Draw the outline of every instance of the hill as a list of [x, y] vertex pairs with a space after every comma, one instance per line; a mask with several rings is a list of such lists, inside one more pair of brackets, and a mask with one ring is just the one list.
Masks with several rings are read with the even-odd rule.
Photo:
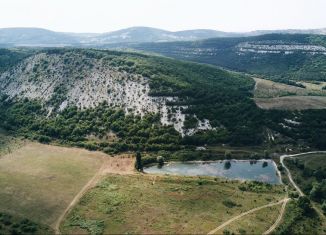
[[289, 83], [294, 80], [326, 81], [326, 36], [318, 35], [290, 34], [270, 34], [261, 36], [249, 37], [227, 38], [220, 38], [191, 42], [152, 43], [135, 45], [130, 45], [135, 49], [154, 52], [167, 56], [176, 58], [221, 66], [230, 69], [253, 74], [258, 74], [266, 78], [287, 83]]
[[20, 51], [5, 50], [8, 54], [12, 53], [19, 59], [0, 75], [0, 87], [2, 95], [0, 106], [0, 127], [20, 135], [47, 143], [52, 141], [66, 144], [111, 152], [142, 149], [148, 151], [157, 151], [161, 150], [172, 151], [188, 149], [207, 144], [256, 145], [266, 145], [271, 141], [276, 144], [295, 144], [303, 142], [310, 147], [325, 148], [324, 137], [326, 124], [324, 120], [325, 110], [291, 111], [279, 111], [263, 110], [257, 107], [253, 99], [254, 80], [249, 77], [210, 66], [180, 61], [168, 58], [132, 53], [86, 49], [48, 49], [39, 51], [30, 51], [28, 57], [20, 57]]
[[57, 32], [40, 28], [4, 28], [0, 29], [0, 47], [14, 47], [18, 46], [39, 47], [60, 47], [64, 46], [85, 47], [93, 47], [102, 46], [108, 44], [119, 44], [125, 46], [129, 43], [160, 42], [185, 41], [190, 41], [201, 40], [210, 38], [231, 37], [242, 37], [255, 36], [273, 33], [288, 34], [301, 33], [326, 35], [326, 29], [296, 30], [261, 30], [243, 33], [233, 32], [226, 32], [208, 29], [198, 29], [178, 31], [173, 32], [171, 31], [155, 28], [147, 27], [131, 27], [115, 31], [103, 33], [69, 33]]
[[165, 30], [147, 27], [133, 27], [124, 29], [105, 33], [67, 33], [57, 32], [40, 28], [4, 28], [0, 29], [0, 44], [3, 47], [26, 46], [44, 46], [48, 47], [63, 46], [93, 46], [105, 44], [120, 43], [130, 43], [153, 42], [180, 41], [197, 40], [209, 38], [234, 35], [233, 33], [228, 33], [219, 31], [202, 29], [189, 30], [173, 32]]

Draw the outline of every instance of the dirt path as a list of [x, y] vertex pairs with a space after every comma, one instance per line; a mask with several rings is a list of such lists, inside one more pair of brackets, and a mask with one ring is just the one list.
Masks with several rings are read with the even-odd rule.
[[283, 204], [290, 200], [289, 198], [286, 198], [278, 202], [272, 203], [262, 206], [252, 209], [237, 216], [236, 216], [225, 222], [213, 230], [208, 233], [209, 235], [211, 234], [215, 234], [215, 233], [231, 223], [247, 215], [265, 208], [272, 207], [283, 203]]
[[[296, 183], [295, 183], [289, 170], [284, 163], [284, 159], [287, 158], [297, 157], [300, 156], [310, 154], [322, 153], [326, 154], [326, 151], [312, 151], [314, 152], [309, 152], [296, 154], [290, 155], [284, 155], [280, 157], [280, 162], [283, 168], [285, 168], [288, 177], [291, 183], [296, 190], [299, 194], [301, 196], [305, 196], [305, 195]], [[325, 215], [317, 208], [313, 202], [312, 205], [312, 206], [314, 209], [320, 216], [322, 218], [326, 221]]]
[[280, 162], [282, 166], [286, 171], [289, 179], [294, 188], [296, 189], [300, 196], [304, 196], [304, 193], [302, 191], [294, 181], [291, 174], [289, 170], [284, 163], [284, 159], [286, 158], [290, 158], [304, 155], [311, 154], [322, 153], [326, 153], [326, 151], [312, 151], [314, 152], [309, 152], [296, 154], [290, 155], [282, 155], [280, 158]]
[[134, 174], [134, 159], [129, 155], [122, 155], [115, 157], [108, 157], [104, 159], [101, 167], [96, 173], [86, 184], [81, 190], [73, 199], [55, 223], [54, 228], [55, 234], [61, 234], [60, 230], [60, 226], [63, 221], [68, 214], [72, 209], [79, 201], [86, 192], [90, 189], [96, 186], [97, 183], [107, 174], [119, 174], [123, 175], [130, 174]]
[[304, 194], [294, 181], [292, 177], [291, 173], [284, 163], [284, 159], [286, 158], [290, 158], [294, 156], [286, 155], [284, 155], [280, 157], [280, 162], [282, 166], [286, 171], [288, 178], [290, 182], [299, 194], [300, 196], [304, 196]]
[[265, 235], [272, 233], [277, 227], [278, 227], [281, 222], [284, 215], [286, 206], [289, 200], [290, 200], [289, 198], [286, 200], [284, 200], [283, 205], [282, 205], [280, 213], [277, 219], [273, 225], [266, 231], [262, 234]]

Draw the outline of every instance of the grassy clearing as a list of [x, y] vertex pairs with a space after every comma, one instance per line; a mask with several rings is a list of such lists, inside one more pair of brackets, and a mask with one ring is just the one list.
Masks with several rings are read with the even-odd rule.
[[254, 93], [254, 97], [257, 98], [271, 98], [287, 96], [321, 96], [326, 95], [326, 91], [322, 89], [323, 85], [316, 85], [316, 84], [300, 82], [301, 84], [306, 85], [307, 85], [306, 88], [302, 88], [294, 86], [263, 79], [258, 78], [254, 78], [256, 85]]
[[102, 163], [102, 159], [107, 155], [96, 152], [90, 152], [85, 150], [52, 146], [33, 143], [30, 143], [17, 150], [0, 158], [0, 211], [30, 219], [38, 223], [53, 225], [57, 219], [74, 197], [90, 179], [100, 167]]
[[322, 90], [323, 83], [317, 84], [303, 82], [299, 82], [307, 87], [306, 88], [302, 88], [257, 78], [255, 78], [256, 86], [254, 92], [255, 101], [258, 106], [263, 109], [277, 109], [294, 110], [317, 109], [322, 109], [326, 108], [326, 90]]
[[278, 206], [270, 207], [266, 208], [253, 213], [233, 222], [220, 231], [217, 232], [217, 234], [227, 233], [227, 231], [231, 233], [230, 234], [234, 233], [235, 234], [261, 234], [268, 230], [274, 223], [279, 215], [281, 207], [281, 205], [276, 205]]
[[265, 98], [255, 98], [255, 103], [256, 101], [257, 106], [263, 109], [269, 109], [290, 110], [296, 110], [317, 109], [325, 109], [326, 107], [326, 97], [324, 96], [285, 96], [287, 97]]
[[316, 81], [301, 81], [297, 83], [300, 83], [306, 87], [306, 89], [311, 90], [319, 91], [323, 91], [323, 87], [325, 87], [326, 86], [326, 82]]
[[87, 192], [79, 203], [70, 213], [61, 227], [62, 233], [73, 234], [87, 233], [96, 234], [150, 233], [157, 234], [172, 234], [207, 233], [230, 218], [256, 207], [267, 204], [273, 201], [277, 201], [284, 197], [283, 186], [272, 186], [268, 190], [264, 187], [247, 187], [254, 191], [242, 191], [238, 189], [240, 185], [244, 186], [248, 184], [234, 181], [202, 177], [153, 176], [149, 175], [117, 176], [111, 175], [106, 178], [95, 188]]

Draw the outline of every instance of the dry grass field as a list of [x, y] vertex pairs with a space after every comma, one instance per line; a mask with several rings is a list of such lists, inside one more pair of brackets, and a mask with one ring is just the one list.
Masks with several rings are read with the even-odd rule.
[[[272, 81], [258, 78], [254, 78], [254, 79], [256, 83], [254, 94], [255, 98], [271, 98], [287, 96], [320, 96], [325, 95], [326, 97], [326, 90], [322, 90], [321, 87], [322, 85], [316, 85], [311, 83], [307, 83], [301, 82], [302, 84], [306, 85], [306, 88], [302, 88]], [[316, 87], [320, 87], [318, 90]]]
[[287, 97], [267, 98], [256, 98], [255, 101], [258, 107], [262, 108], [263, 109], [270, 109], [291, 110], [296, 110], [317, 109], [325, 109], [326, 107], [326, 97], [324, 96], [285, 96]]
[[26, 145], [0, 158], [0, 211], [30, 219], [35, 222], [52, 226], [69, 204], [75, 196], [100, 168], [107, 155], [97, 152], [90, 152], [82, 149], [58, 147], [33, 143], [27, 143]]
[[322, 90], [323, 83], [319, 84], [308, 83], [302, 82], [302, 84], [306, 85], [306, 88], [302, 88], [288, 85], [267, 80], [255, 78], [256, 84], [254, 92], [254, 98], [257, 106], [263, 109], [270, 109], [293, 110], [318, 109], [322, 109], [326, 108], [326, 90]]

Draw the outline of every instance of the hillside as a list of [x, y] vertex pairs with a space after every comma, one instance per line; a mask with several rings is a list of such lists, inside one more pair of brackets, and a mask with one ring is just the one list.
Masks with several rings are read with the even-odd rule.
[[[254, 80], [249, 77], [208, 66], [165, 58], [133, 53], [84, 49], [49, 49], [40, 51], [30, 51], [28, 57], [20, 58], [0, 75], [0, 88], [2, 95], [0, 106], [0, 126], [14, 133], [43, 142], [55, 142], [94, 149], [99, 149], [107, 152], [143, 149], [148, 151], [193, 149], [193, 146], [207, 144], [258, 145], [267, 144], [271, 141], [276, 143], [293, 144], [303, 142], [312, 147], [325, 148], [324, 137], [326, 124], [324, 120], [325, 110], [311, 110], [298, 112], [261, 110], [257, 107], [253, 99]], [[7, 50], [7, 54], [20, 52]]]
[[292, 80], [326, 81], [326, 36], [317, 35], [291, 34], [271, 34], [259, 36], [251, 37], [227, 38], [220, 38], [191, 42], [152, 43], [136, 45], [131, 46], [136, 49], [159, 53], [171, 57], [215, 65], [238, 71], [261, 75], [269, 79], [280, 81], [287, 83]]

